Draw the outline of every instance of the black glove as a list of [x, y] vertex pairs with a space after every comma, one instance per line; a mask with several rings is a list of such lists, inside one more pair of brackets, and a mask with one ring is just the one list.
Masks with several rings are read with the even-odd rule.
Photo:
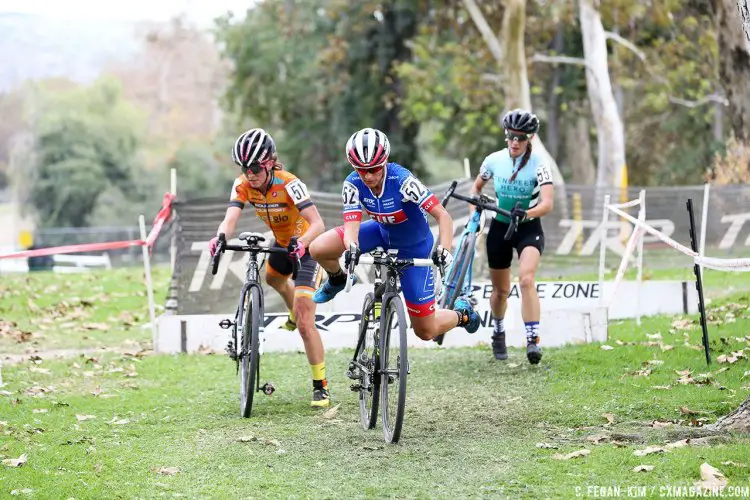
[[432, 259], [434, 264], [442, 269], [446, 269], [450, 266], [453, 261], [453, 257], [451, 253], [446, 249], [438, 245], [432, 255]]
[[351, 243], [349, 249], [345, 251], [344, 256], [345, 268], [349, 269], [352, 262], [355, 267], [358, 263], [361, 252], [359, 248], [355, 243]]
[[512, 219], [513, 218], [517, 218], [519, 223], [523, 221], [527, 218], [527, 211], [523, 209], [519, 208], [514, 208], [511, 212]]

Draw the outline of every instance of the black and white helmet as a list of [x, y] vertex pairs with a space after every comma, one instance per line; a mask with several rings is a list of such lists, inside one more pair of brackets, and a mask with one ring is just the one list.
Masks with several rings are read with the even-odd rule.
[[536, 115], [529, 111], [518, 108], [506, 113], [503, 118], [502, 123], [504, 129], [509, 130], [514, 130], [529, 134], [533, 134], [537, 133], [540, 127], [539, 120]]
[[240, 167], [245, 168], [254, 163], [259, 163], [271, 157], [276, 151], [275, 143], [271, 135], [261, 128], [255, 128], [246, 131], [238, 137], [232, 150], [232, 159]]
[[390, 144], [386, 134], [379, 130], [371, 128], [365, 128], [354, 133], [349, 139], [346, 146], [347, 159], [352, 166], [360, 168], [366, 168], [381, 164], [386, 162], [390, 153]]

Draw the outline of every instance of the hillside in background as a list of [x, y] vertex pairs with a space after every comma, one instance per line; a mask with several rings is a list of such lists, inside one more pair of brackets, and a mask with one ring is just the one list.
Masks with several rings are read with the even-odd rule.
[[135, 55], [140, 46], [139, 31], [143, 29], [143, 24], [132, 21], [80, 19], [56, 19], [33, 15], [0, 13], [0, 92], [7, 92], [21, 84], [24, 80], [57, 77], [66, 77], [76, 82], [88, 83], [95, 79], [106, 67], [117, 61], [124, 61]]

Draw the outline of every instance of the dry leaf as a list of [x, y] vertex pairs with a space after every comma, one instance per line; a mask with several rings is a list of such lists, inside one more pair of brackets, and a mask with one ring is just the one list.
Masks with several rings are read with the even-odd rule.
[[655, 466], [649, 465], [638, 465], [631, 470], [634, 472], [649, 472], [653, 470]]
[[613, 350], [614, 348], [614, 347], [604, 344], [606, 345], [602, 345], [599, 347], [603, 350]]
[[685, 406], [681, 406], [680, 409], [680, 413], [684, 415], [699, 415], [703, 414], [706, 415], [710, 415], [711, 413], [710, 412], [702, 411], [692, 410]]
[[337, 405], [325, 411], [322, 415], [322, 417], [329, 420], [334, 418], [337, 416], [340, 405], [341, 404], [337, 404]]
[[658, 429], [667, 427], [675, 425], [674, 424], [674, 422], [668, 421], [659, 421], [657, 420], [652, 422], [652, 428]]
[[30, 297], [27, 302], [27, 306], [30, 312], [34, 313], [38, 313], [41, 312], [41, 309]]
[[690, 439], [685, 439], [683, 440], [677, 441], [669, 443], [665, 445], [665, 449], [669, 450], [673, 449], [682, 448], [688, 446], [690, 442]]
[[32, 410], [32, 413], [36, 413], [39, 414], [44, 413], [48, 413], [49, 410], [47, 409], [41, 408], [37, 408]]
[[129, 419], [119, 419], [119, 418], [115, 416], [111, 421], [107, 422], [108, 424], [117, 425], [124, 425], [129, 423]]
[[650, 375], [652, 372], [652, 370], [650, 369], [642, 369], [637, 371], [632, 375], [637, 376], [641, 376], [645, 377], [650, 376]]
[[97, 417], [93, 415], [84, 415], [76, 414], [76, 420], [80, 422], [89, 420], [94, 419]]
[[553, 454], [552, 457], [553, 459], [562, 460], [567, 460], [586, 456], [592, 452], [587, 449], [581, 449], [564, 455], [560, 454]]
[[665, 362], [663, 360], [653, 359], [645, 362], [646, 365], [656, 366], [661, 365]]
[[675, 329], [680, 330], [691, 329], [693, 326], [693, 321], [690, 319], [681, 319], [677, 320], [672, 321], [672, 327]]
[[2, 460], [3, 465], [10, 467], [20, 467], [24, 465], [27, 461], [27, 456], [26, 454], [22, 454], [19, 458], [15, 459], [11, 458]]
[[158, 473], [156, 474], [169, 475], [174, 475], [180, 472], [180, 470], [176, 467], [160, 467], [156, 472]]
[[660, 347], [663, 352], [665, 352], [674, 349], [674, 346], [672, 345], [662, 344]]
[[662, 336], [660, 332], [659, 334], [658, 332], [654, 334], [646, 334], [647, 338], [653, 341], [655, 341], [662, 340]]
[[694, 486], [699, 489], [708, 489], [710, 490], [722, 488], [728, 484], [728, 481], [722, 472], [709, 464], [704, 462], [700, 467], [700, 473], [701, 481], [695, 482]]
[[607, 424], [605, 425], [610, 425], [614, 423], [615, 421], [616, 415], [612, 413], [603, 413], [602, 416], [603, 417], [607, 420]]
[[45, 374], [51, 374], [51, 370], [45, 368], [41, 368], [34, 366], [33, 366], [29, 368], [30, 373], [31, 372]]
[[274, 439], [265, 439], [264, 442], [264, 444], [278, 447], [280, 446], [280, 442]]
[[658, 385], [656, 386], [652, 386], [652, 389], [657, 390], [670, 390], [672, 386], [668, 385], [664, 386]]
[[725, 461], [721, 463], [722, 465], [731, 466], [742, 468], [744, 468], [748, 467], [746, 464], [742, 463], [737, 463], [730, 460], [731, 461]]
[[644, 456], [656, 453], [668, 452], [668, 450], [662, 447], [656, 446], [648, 446], [642, 450], [635, 450], [633, 454], [636, 456]]
[[254, 435], [251, 435], [247, 436], [243, 436], [236, 439], [237, 442], [249, 442], [256, 441], [257, 439]]
[[558, 449], [559, 447], [557, 445], [549, 443], [536, 443], [536, 447], [542, 449]]
[[596, 435], [591, 435], [586, 438], [586, 440], [591, 442], [595, 444], [600, 444], [601, 442], [609, 440], [610, 436], [606, 434], [594, 434]]

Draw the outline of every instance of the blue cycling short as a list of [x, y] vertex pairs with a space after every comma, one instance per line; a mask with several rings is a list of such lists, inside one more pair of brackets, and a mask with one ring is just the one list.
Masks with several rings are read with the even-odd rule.
[[[400, 281], [407, 309], [410, 316], [421, 317], [428, 316], [434, 313], [435, 309], [434, 274], [432, 266], [422, 267], [410, 266], [403, 270]], [[388, 233], [381, 224], [373, 220], [369, 220], [360, 225], [359, 234], [359, 246], [362, 253], [367, 253], [378, 247], [385, 249], [398, 249], [398, 257], [403, 258], [430, 258], [434, 239], [430, 231], [425, 235], [415, 235], [414, 240], [418, 242], [411, 246], [390, 247]], [[342, 225], [335, 229], [343, 241], [344, 229]]]

